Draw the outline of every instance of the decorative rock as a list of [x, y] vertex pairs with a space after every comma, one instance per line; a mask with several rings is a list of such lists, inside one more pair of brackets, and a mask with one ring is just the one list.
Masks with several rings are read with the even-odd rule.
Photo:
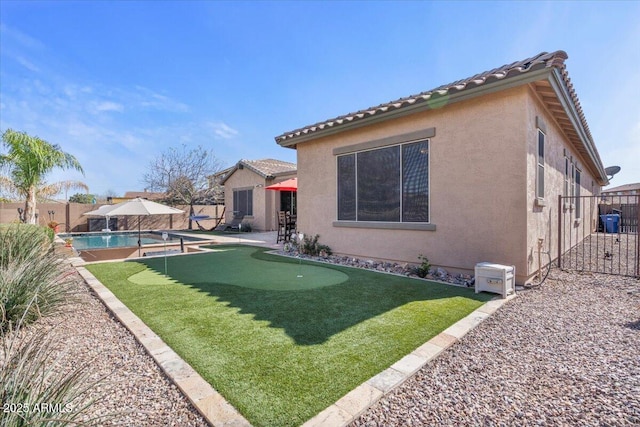
[[372, 407], [350, 425], [354, 426], [469, 425], [504, 426], [519, 425], [600, 425], [621, 426], [640, 425], [640, 358], [636, 356], [640, 345], [638, 310], [640, 303], [640, 284], [637, 279], [610, 275], [587, 274], [581, 275], [552, 270], [547, 280], [542, 286], [521, 291], [517, 298], [508, 303], [402, 385]]
[[[376, 261], [369, 259], [365, 260], [351, 257], [331, 255], [332, 256], [319, 256], [315, 257], [304, 254], [300, 255], [292, 244], [290, 247], [286, 247], [278, 253], [282, 255], [347, 266], [374, 270], [376, 271], [402, 275], [408, 277], [418, 278], [415, 272], [416, 266], [405, 263], [396, 263], [385, 261]], [[455, 276], [450, 275], [445, 269], [437, 267], [430, 272], [425, 278], [426, 279], [442, 281], [461, 286], [467, 285], [473, 276], [459, 274]]]

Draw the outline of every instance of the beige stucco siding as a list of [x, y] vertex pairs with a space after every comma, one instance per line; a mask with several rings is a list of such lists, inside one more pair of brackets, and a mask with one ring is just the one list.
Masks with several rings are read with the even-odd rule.
[[[519, 269], [526, 269], [525, 256], [527, 216], [525, 212], [527, 164], [526, 160], [527, 118], [527, 88], [521, 87], [448, 106], [444, 108], [415, 114], [336, 134], [298, 145], [299, 229], [308, 234], [320, 234], [320, 242], [329, 245], [335, 252], [357, 256], [418, 263], [418, 255], [425, 254], [432, 264], [452, 269], [472, 269], [477, 262], [488, 261], [515, 265]], [[430, 222], [436, 226], [435, 231], [336, 227], [336, 203], [337, 165], [332, 149], [422, 130], [435, 127], [435, 136], [430, 139]]]
[[[527, 255], [527, 271], [530, 276], [538, 270], [538, 238], [544, 238], [543, 250], [550, 252], [552, 260], [558, 257], [558, 226], [559, 196], [564, 195], [565, 169], [565, 153], [581, 172], [581, 196], [589, 196], [599, 193], [599, 188], [591, 172], [587, 167], [587, 163], [568, 141], [557, 124], [545, 109], [532, 90], [527, 100], [527, 167]], [[576, 243], [595, 229], [597, 208], [594, 206], [583, 208], [582, 218], [576, 222], [575, 207], [568, 203], [563, 204], [562, 209], [564, 233], [568, 243], [568, 233], [572, 233], [572, 242]], [[536, 202], [537, 136], [538, 129], [536, 118], [542, 121], [546, 136], [545, 169], [545, 197], [543, 203]], [[543, 255], [542, 265], [547, 265], [548, 257]], [[584, 201], [593, 205], [593, 200]], [[591, 218], [586, 217], [590, 213], [594, 214]]]
[[253, 216], [245, 216], [244, 223], [250, 223], [254, 231], [271, 231], [276, 229], [277, 225], [277, 212], [280, 208], [280, 194], [278, 191], [266, 190], [265, 187], [285, 180], [291, 178], [291, 175], [281, 176], [271, 179], [267, 179], [248, 168], [244, 168], [235, 170], [224, 183], [225, 189], [225, 204], [226, 208], [225, 219], [228, 223], [233, 217], [233, 212], [235, 208], [233, 204], [233, 190], [240, 190], [253, 189]]

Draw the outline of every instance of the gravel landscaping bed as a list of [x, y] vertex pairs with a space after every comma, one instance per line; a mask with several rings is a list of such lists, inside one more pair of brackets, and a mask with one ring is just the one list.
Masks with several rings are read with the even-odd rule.
[[358, 426], [478, 425], [488, 426], [535, 425], [627, 426], [640, 424], [640, 281], [632, 278], [593, 274], [574, 274], [553, 270], [542, 287], [519, 291], [519, 295], [401, 386], [371, 408], [351, 425]]
[[82, 281], [78, 283], [77, 301], [65, 308], [65, 313], [41, 319], [35, 327], [51, 329], [48, 334], [53, 339], [59, 364], [56, 369], [66, 372], [70, 368], [86, 365], [90, 373], [90, 382], [104, 378], [96, 387], [92, 387], [87, 397], [96, 400], [87, 413], [91, 417], [107, 415], [98, 425], [139, 426], [204, 426], [208, 425], [177, 388], [166, 377], [129, 331], [116, 320]]
[[625, 234], [595, 233], [588, 236], [578, 243], [569, 251], [563, 255], [563, 268], [579, 271], [585, 271], [632, 276], [636, 273], [636, 254], [640, 240], [640, 235], [636, 234]]

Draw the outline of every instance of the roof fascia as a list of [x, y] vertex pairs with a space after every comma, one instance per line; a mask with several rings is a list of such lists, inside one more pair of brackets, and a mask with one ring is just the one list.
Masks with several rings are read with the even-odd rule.
[[238, 170], [240, 169], [240, 165], [242, 165], [244, 169], [245, 168], [258, 175], [262, 178], [267, 179], [269, 178], [269, 175], [268, 175], [249, 164], [242, 161], [239, 161], [226, 176], [221, 182], [220, 185], [224, 185], [229, 178]]
[[582, 124], [580, 117], [570, 94], [559, 70], [554, 68], [548, 80], [553, 89], [567, 114], [582, 143], [587, 150], [590, 159], [599, 175], [598, 180], [601, 186], [607, 185], [609, 181], [594, 143], [589, 134]]
[[[294, 137], [277, 143], [284, 147], [289, 147], [318, 138], [369, 125], [431, 109], [428, 102], [423, 101], [412, 105], [388, 112], [379, 113], [369, 117], [361, 119], [345, 124], [329, 127], [304, 135]], [[501, 91], [543, 79], [551, 72], [549, 67], [532, 71], [487, 84], [483, 84], [470, 89], [465, 89], [458, 91], [450, 95], [446, 105]]]
[[236, 166], [233, 166], [223, 179], [223, 180], [220, 181], [220, 185], [224, 185], [229, 178], [238, 170], [238, 164], [234, 165]]
[[270, 179], [276, 178], [277, 177], [281, 177], [291, 175], [295, 175], [297, 174], [297, 170], [292, 171], [278, 172], [272, 174], [270, 177]]

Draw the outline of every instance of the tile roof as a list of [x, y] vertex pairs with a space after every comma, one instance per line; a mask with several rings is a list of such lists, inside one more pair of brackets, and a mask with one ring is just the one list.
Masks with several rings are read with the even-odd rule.
[[297, 164], [274, 159], [270, 159], [250, 160], [242, 159], [234, 166], [230, 170], [224, 177], [221, 182], [222, 185], [236, 170], [246, 167], [266, 179], [273, 178], [277, 176], [292, 175], [297, 172]]
[[602, 193], [616, 192], [620, 192], [636, 190], [640, 190], [640, 183], [629, 183], [631, 184], [626, 184], [615, 187], [602, 189]]
[[165, 195], [165, 193], [158, 192], [138, 191], [128, 191], [124, 194], [123, 198], [128, 199], [141, 198], [151, 200], [155, 200], [163, 198]]
[[576, 94], [565, 70], [564, 62], [569, 56], [563, 51], [559, 50], [552, 53], [543, 52], [533, 57], [501, 66], [497, 68], [477, 74], [471, 77], [440, 86], [436, 88], [389, 102], [380, 105], [344, 115], [287, 132], [275, 137], [275, 141], [285, 146], [287, 141], [323, 130], [337, 127], [371, 117], [388, 113], [425, 102], [428, 107], [435, 108], [442, 106], [442, 102], [446, 100], [446, 96], [450, 96], [458, 92], [466, 91], [474, 88], [527, 73], [538, 69], [555, 67], [561, 70], [563, 79], [586, 129], [586, 122]]
[[239, 161], [246, 166], [252, 169], [264, 177], [268, 177], [295, 172], [297, 171], [297, 165], [293, 163], [283, 161], [274, 159], [248, 160], [244, 160]]
[[602, 186], [608, 184], [608, 180], [573, 85], [570, 80], [564, 63], [568, 56], [565, 51], [560, 50], [550, 53], [544, 52], [529, 58], [509, 64], [414, 95], [409, 96], [303, 127], [287, 132], [275, 137], [275, 141], [282, 146], [295, 148], [296, 144], [325, 134], [339, 132], [350, 127], [361, 126], [371, 121], [409, 112], [439, 108], [457, 100], [486, 93], [490, 91], [530, 83], [541, 99], [557, 120], [561, 129], [579, 152], [589, 158], [592, 171]]

